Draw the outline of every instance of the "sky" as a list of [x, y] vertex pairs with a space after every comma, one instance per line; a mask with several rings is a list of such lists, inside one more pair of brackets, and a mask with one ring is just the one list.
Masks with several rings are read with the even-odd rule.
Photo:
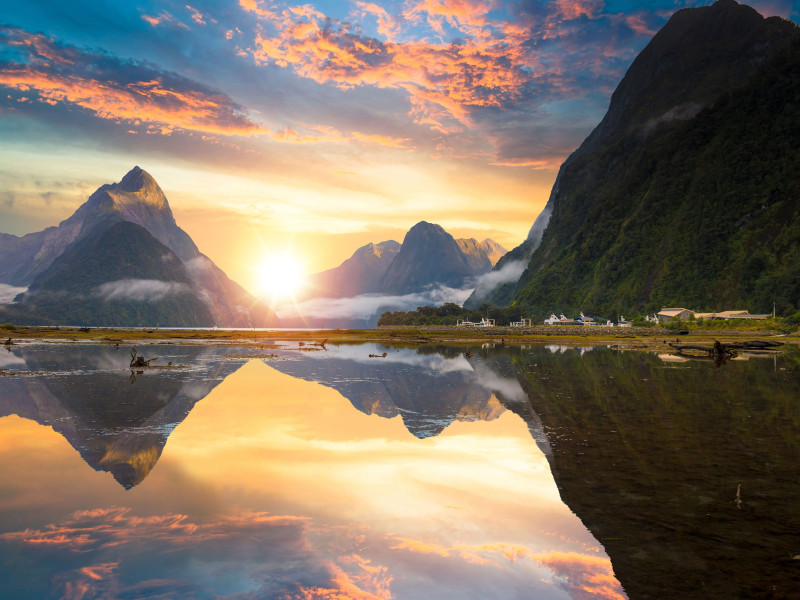
[[[492, 238], [509, 249], [521, 243], [547, 199], [559, 166], [602, 118], [613, 90], [636, 55], [678, 8], [711, 4], [702, 0], [455, 0], [319, 1], [302, 4], [267, 0], [203, 0], [124, 2], [109, 0], [7, 2], [0, 20], [0, 232], [22, 235], [51, 226], [70, 216], [99, 185], [120, 180], [135, 164], [149, 172], [164, 189], [177, 220], [202, 250], [235, 280], [257, 293], [268, 257], [291, 256], [309, 273], [335, 267], [363, 244], [401, 238], [421, 219], [439, 224], [456, 237]], [[761, 0], [749, 3], [763, 14], [799, 20], [800, 0]]]

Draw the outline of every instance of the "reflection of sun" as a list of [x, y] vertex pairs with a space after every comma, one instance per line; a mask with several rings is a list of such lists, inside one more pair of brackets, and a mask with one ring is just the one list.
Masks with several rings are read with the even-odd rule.
[[261, 264], [259, 270], [259, 286], [262, 293], [269, 296], [274, 300], [282, 300], [292, 298], [302, 289], [306, 278], [304, 264], [296, 258], [286, 253], [269, 255]]

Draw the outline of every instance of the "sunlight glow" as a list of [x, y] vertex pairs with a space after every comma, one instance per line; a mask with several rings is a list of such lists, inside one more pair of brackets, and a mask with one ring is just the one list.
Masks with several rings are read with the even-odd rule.
[[274, 301], [292, 299], [305, 286], [307, 275], [304, 263], [296, 257], [287, 252], [276, 254], [269, 254], [258, 267], [260, 293]]

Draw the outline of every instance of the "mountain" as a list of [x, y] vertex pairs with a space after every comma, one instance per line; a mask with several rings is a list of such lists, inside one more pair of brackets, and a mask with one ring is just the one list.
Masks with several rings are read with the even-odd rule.
[[638, 56], [615, 91], [605, 118], [561, 167], [546, 208], [534, 224], [527, 240], [497, 263], [496, 270], [516, 260], [527, 267], [518, 280], [505, 283], [483, 298], [501, 306], [514, 301], [540, 311], [581, 309], [610, 314], [631, 309], [648, 310], [667, 304], [691, 304], [703, 309], [736, 304], [764, 312], [783, 297], [784, 310], [792, 309], [790, 298], [798, 298], [797, 225], [793, 220], [798, 200], [795, 172], [798, 161], [796, 145], [798, 126], [797, 25], [777, 17], [765, 19], [753, 9], [730, 0], [719, 0], [713, 6], [679, 10]]
[[102, 326], [159, 324], [167, 326], [212, 326], [214, 321], [207, 307], [194, 290], [183, 263], [176, 254], [140, 226], [128, 221], [120, 221], [94, 235], [87, 235], [71, 245], [33, 280], [28, 290], [18, 298], [19, 309], [57, 323], [89, 324]]
[[351, 297], [368, 293], [380, 293], [381, 279], [394, 258], [400, 250], [401, 245], [395, 241], [391, 240], [376, 244], [370, 243], [358, 249], [351, 257], [335, 268], [318, 273], [312, 276], [309, 283], [309, 294], [315, 297]]
[[[490, 239], [479, 242], [474, 239], [455, 239], [440, 226], [421, 221], [408, 232], [402, 245], [395, 241], [386, 241], [379, 244], [370, 243], [358, 249], [351, 257], [335, 268], [311, 276], [306, 298], [346, 298], [366, 294], [396, 295], [419, 292], [428, 287], [441, 284], [457, 287], [468, 285], [474, 278], [489, 271], [506, 250], [498, 243]], [[435, 257], [446, 257], [445, 261], [431, 259]]]
[[[411, 228], [405, 237], [401, 248], [383, 276], [379, 290], [386, 295], [402, 295], [420, 291], [429, 286], [442, 285], [455, 288], [460, 288], [470, 285], [476, 277], [489, 271], [492, 265], [491, 261], [486, 254], [482, 253], [480, 246], [475, 240], [456, 240], [440, 226], [423, 221]], [[487, 239], [485, 247], [494, 249], [497, 244]]]
[[[188, 234], [177, 225], [165, 195], [154, 179], [137, 165], [118, 183], [103, 185], [70, 217], [55, 227], [19, 238], [5, 234], [0, 237], [0, 281], [14, 285], [29, 286], [73, 245], [102, 236], [115, 224], [122, 222], [138, 225], [159, 243], [174, 253], [183, 265], [194, 295], [202, 300], [211, 316], [211, 323], [205, 317], [188, 323], [196, 326], [210, 324], [235, 327], [274, 326], [279, 322], [273, 312], [233, 281], [207, 257], [201, 253]], [[115, 325], [139, 325], [133, 322], [124, 321]], [[107, 270], [115, 271], [117, 267], [109, 266]]]

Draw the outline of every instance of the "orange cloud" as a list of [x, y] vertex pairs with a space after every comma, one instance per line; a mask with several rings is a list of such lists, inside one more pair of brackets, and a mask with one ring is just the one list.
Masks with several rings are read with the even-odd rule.
[[188, 30], [189, 27], [167, 11], [165, 9], [157, 16], [142, 14], [142, 19], [154, 27], [165, 25], [170, 25], [179, 28]]
[[368, 15], [374, 17], [377, 22], [378, 33], [390, 40], [397, 36], [402, 30], [402, 24], [400, 18], [390, 15], [383, 7], [371, 2], [356, 1], [356, 6], [360, 11], [362, 17]]
[[207, 90], [180, 76], [158, 71], [148, 66], [105, 58], [100, 62], [96, 56], [68, 47], [62, 47], [41, 35], [30, 34], [18, 29], [6, 29], [7, 43], [27, 51], [27, 61], [20, 63], [5, 63], [0, 69], [0, 86], [29, 94], [34, 92], [38, 101], [49, 105], [66, 104], [88, 110], [99, 118], [137, 126], [143, 125], [148, 131], [167, 135], [179, 130], [204, 134], [249, 136], [261, 132], [262, 128], [247, 118], [239, 107], [225, 95]]
[[436, 554], [443, 557], [448, 557], [450, 554], [450, 549], [437, 544], [428, 543], [408, 538], [396, 538], [398, 543], [389, 548], [395, 550], [407, 550], [418, 553], [425, 554]]
[[[264, 26], [256, 37], [255, 60], [259, 63], [291, 67], [297, 74], [321, 83], [329, 83], [345, 88], [367, 85], [404, 90], [411, 96], [413, 120], [441, 131], [453, 130], [447, 119], [467, 126], [471, 107], [499, 107], [520, 98], [527, 84], [535, 78], [527, 67], [532, 63], [523, 47], [524, 28], [509, 28], [499, 35], [486, 23], [484, 14], [492, 4], [478, 0], [426, 0], [410, 7], [408, 14], [415, 18], [423, 13], [448, 19], [471, 35], [459, 43], [435, 43], [424, 40], [402, 43], [382, 41], [364, 36], [352, 24], [331, 19], [311, 7], [296, 7], [265, 16], [259, 5], [241, 0], [242, 7], [263, 17]], [[360, 10], [388, 19], [386, 12], [371, 4], [359, 3]]]

